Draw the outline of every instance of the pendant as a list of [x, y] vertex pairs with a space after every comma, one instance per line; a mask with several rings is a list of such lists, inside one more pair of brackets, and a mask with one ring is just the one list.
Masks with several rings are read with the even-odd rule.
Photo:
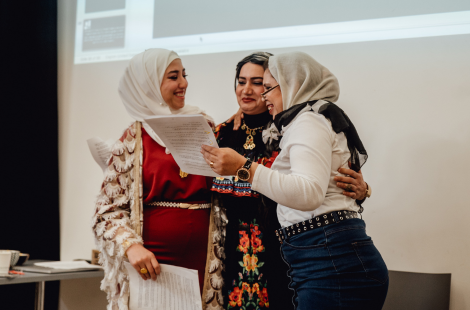
[[184, 178], [188, 176], [188, 173], [183, 172], [180, 168], [179, 176], [182, 178]]
[[242, 146], [247, 150], [253, 150], [256, 146], [254, 142], [253, 141], [253, 137], [250, 133], [250, 136], [249, 134], [246, 140], [246, 143]]
[[263, 128], [263, 126], [253, 129], [249, 128], [243, 120], [243, 124], [241, 127], [242, 130], [246, 130], [247, 137], [246, 142], [243, 146], [246, 150], [253, 150], [256, 146], [254, 142], [253, 136], [256, 135], [256, 130], [259, 130]]

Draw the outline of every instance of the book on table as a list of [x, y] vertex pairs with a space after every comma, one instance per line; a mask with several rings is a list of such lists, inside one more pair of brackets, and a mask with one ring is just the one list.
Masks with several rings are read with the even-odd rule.
[[32, 265], [18, 266], [12, 268], [17, 271], [22, 271], [38, 273], [46, 273], [50, 274], [57, 273], [65, 273], [81, 271], [94, 270], [99, 270], [104, 268], [100, 267], [102, 266], [89, 264], [88, 262], [82, 261], [54, 261], [50, 262], [39, 262]]

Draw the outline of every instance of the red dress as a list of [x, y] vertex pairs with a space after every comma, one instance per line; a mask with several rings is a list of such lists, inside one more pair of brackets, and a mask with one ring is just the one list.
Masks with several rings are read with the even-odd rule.
[[155, 254], [158, 263], [168, 264], [198, 270], [201, 293], [202, 292], [207, 254], [207, 247], [210, 217], [210, 209], [203, 209], [193, 210], [169, 207], [157, 207], [145, 205], [152, 202], [180, 202], [196, 204], [210, 202], [211, 194], [210, 190], [212, 179], [203, 176], [189, 175], [182, 179], [179, 174], [180, 169], [171, 155], [165, 153], [165, 148], [156, 143], [142, 128], [143, 158], [143, 197], [144, 201], [143, 220], [143, 234], [144, 246]]

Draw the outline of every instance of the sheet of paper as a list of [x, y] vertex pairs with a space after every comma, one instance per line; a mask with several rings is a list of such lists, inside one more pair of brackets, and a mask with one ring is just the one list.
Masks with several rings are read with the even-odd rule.
[[143, 280], [139, 274], [130, 263], [124, 263], [129, 275], [129, 283], [130, 295], [129, 310], [136, 310], [160, 309], [171, 310], [202, 310], [202, 305], [199, 286], [198, 276], [198, 272], [195, 270], [163, 264], [160, 264], [161, 272], [156, 281], [150, 280]]
[[200, 151], [203, 144], [212, 146], [218, 148], [216, 140], [212, 130], [205, 119], [202, 115], [163, 115], [153, 117], [145, 120], [161, 139], [170, 151], [181, 170], [187, 173], [197, 175], [217, 177], [222, 177], [214, 172], [205, 161]]
[[107, 162], [111, 155], [111, 148], [115, 141], [111, 139], [105, 141], [99, 137], [93, 137], [95, 138], [88, 139], [87, 142], [91, 153], [93, 157], [98, 164], [102, 168], [103, 172], [107, 167]]
[[42, 262], [36, 263], [33, 265], [44, 267], [58, 269], [98, 269], [102, 268], [101, 266], [97, 265], [92, 265], [85, 261], [55, 261], [51, 262]]

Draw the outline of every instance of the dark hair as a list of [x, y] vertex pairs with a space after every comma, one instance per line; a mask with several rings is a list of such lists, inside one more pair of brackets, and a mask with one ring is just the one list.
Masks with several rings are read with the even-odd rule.
[[238, 63], [236, 67], [235, 85], [235, 91], [236, 89], [241, 69], [245, 64], [250, 63], [260, 65], [264, 67], [268, 60], [270, 56], [273, 56], [273, 54], [266, 52], [256, 52], [249, 55], [244, 58]]
[[[270, 215], [273, 216], [277, 216], [275, 212], [268, 212], [271, 210], [276, 210], [277, 204], [265, 196], [261, 195], [261, 198], [258, 203], [258, 209], [260, 216], [260, 222], [259, 220], [260, 227], [263, 231], [268, 230], [273, 230], [278, 227], [271, 227], [270, 224], [277, 223], [277, 217], [274, 220], [270, 219]], [[273, 54], [266, 52], [256, 52], [249, 55], [244, 58], [237, 64], [236, 69], [235, 84], [234, 86], [236, 90], [241, 69], [245, 64], [250, 63], [262, 66], [264, 68], [268, 61], [270, 56], [273, 56]], [[270, 151], [264, 151], [265, 155], [270, 158], [273, 150], [271, 146]], [[269, 147], [268, 145], [265, 147]]]
[[265, 70], [269, 69], [269, 58], [267, 59], [263, 62], [263, 69]]

